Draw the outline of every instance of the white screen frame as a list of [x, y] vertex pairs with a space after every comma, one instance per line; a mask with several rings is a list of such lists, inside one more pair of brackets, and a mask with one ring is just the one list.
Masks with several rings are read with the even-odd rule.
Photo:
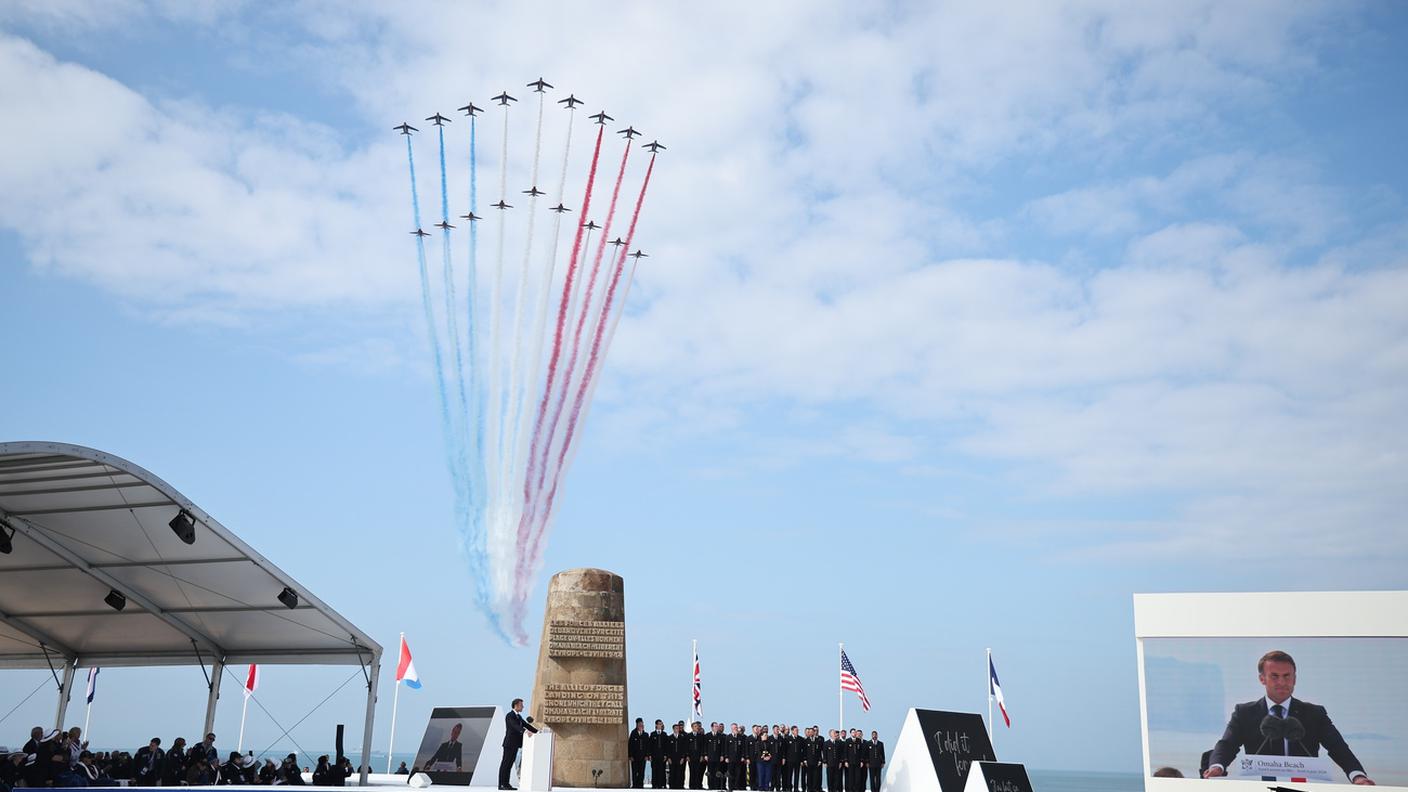
[[[1188, 792], [1197, 788], [1206, 792], [1264, 792], [1268, 783], [1260, 781], [1152, 778], [1151, 773], [1145, 669], [1144, 640], [1148, 638], [1222, 638], [1261, 637], [1349, 638], [1360, 637], [1389, 638], [1408, 637], [1408, 591], [1366, 591], [1358, 592], [1194, 593], [1133, 595], [1145, 792]], [[1296, 783], [1291, 788], [1313, 790], [1346, 790], [1349, 784]], [[1374, 788], [1391, 792], [1408, 792], [1408, 787], [1380, 785]]]

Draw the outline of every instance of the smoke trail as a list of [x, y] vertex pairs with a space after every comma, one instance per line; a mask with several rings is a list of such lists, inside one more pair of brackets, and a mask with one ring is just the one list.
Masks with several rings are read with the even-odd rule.
[[[555, 325], [552, 349], [547, 369], [545, 388], [537, 410], [528, 467], [530, 473], [534, 468], [539, 457], [548, 451], [542, 446], [544, 424], [550, 398], [554, 388], [561, 356], [564, 331], [576, 279], [586, 222], [590, 207], [605, 127], [600, 127], [595, 143], [576, 232], [565, 278]], [[525, 511], [532, 498], [529, 477], [525, 476], [523, 489]], [[527, 527], [520, 522], [520, 536]]]
[[[463, 355], [459, 331], [458, 312], [449, 228], [442, 227], [442, 254], [445, 307], [449, 339], [454, 361], [454, 377], [460, 408], [455, 415], [455, 430], [459, 438], [462, 459], [467, 431], [467, 418]], [[443, 125], [437, 125], [439, 140], [439, 156], [442, 211], [442, 223], [447, 226], [449, 218], [447, 176], [444, 131]]]
[[[498, 231], [496, 265], [490, 291], [490, 322], [488, 378], [487, 397], [490, 401], [490, 411], [486, 423], [489, 442], [484, 460], [489, 491], [486, 503], [488, 539], [486, 543], [493, 571], [500, 572], [509, 561], [506, 557], [508, 542], [500, 534], [506, 534], [510, 530], [501, 514], [502, 500], [498, 495], [506, 472], [503, 468], [503, 440], [505, 397], [501, 360], [502, 308], [504, 277], [504, 251], [506, 227], [506, 209], [498, 208]], [[500, 167], [499, 202], [506, 204], [506, 176], [508, 152], [509, 105], [504, 101]]]
[[603, 232], [588, 279], [582, 310], [574, 330], [572, 351], [562, 383], [562, 397], [556, 401], [552, 419], [549, 423], [546, 448], [538, 460], [537, 472], [529, 471], [529, 477], [535, 478], [537, 497], [531, 498], [526, 505], [528, 509], [520, 519], [517, 546], [517, 564], [515, 568], [515, 600], [521, 600], [525, 595], [524, 590], [528, 582], [526, 571], [527, 558], [525, 554], [530, 534], [541, 505], [541, 496], [547, 465], [546, 455], [550, 450], [561, 417], [580, 351], [582, 335], [605, 247], [614, 215], [631, 148], [632, 141], [628, 138], [613, 191]]
[[[416, 235], [418, 267], [422, 293], [422, 301], [428, 334], [432, 349], [437, 388], [441, 410], [442, 430], [445, 437], [447, 466], [452, 478], [457, 513], [464, 514], [469, 510], [462, 478], [457, 472], [462, 469], [457, 463], [457, 451], [456, 434], [451, 416], [449, 391], [446, 383], [438, 322], [436, 321], [431, 293], [431, 284], [423, 237]], [[412, 145], [409, 134], [407, 140], [408, 166], [411, 186], [413, 221], [417, 230], [421, 230], [421, 217]], [[487, 606], [487, 598], [482, 590], [478, 595], [481, 606]]]
[[[527, 400], [527, 372], [531, 369], [525, 365], [526, 349], [526, 335], [523, 331], [522, 318], [530, 285], [545, 296], [550, 291], [552, 271], [546, 269], [546, 278], [535, 281], [530, 276], [530, 269], [538, 195], [529, 195], [527, 231], [521, 273], [521, 287], [518, 292], [513, 319], [514, 335], [514, 349], [509, 368], [510, 412], [507, 451], [505, 469], [509, 474], [505, 476], [502, 492], [497, 494], [503, 498], [505, 508], [509, 507], [511, 501], [510, 492], [511, 483], [515, 481], [519, 462], [519, 447], [524, 408]], [[536, 191], [541, 149], [542, 128], [545, 94], [540, 91], [531, 176], [532, 189]]]
[[[535, 392], [540, 379], [551, 289], [555, 273], [563, 212], [557, 211], [554, 217], [551, 246], [547, 252], [533, 324], [534, 332], [530, 346], [531, 354], [523, 385], [523, 398], [519, 406], [520, 411], [515, 420], [515, 432], [517, 436], [522, 412], [527, 406], [527, 394]], [[564, 193], [576, 110], [570, 106], [559, 180], [556, 193], [560, 200]], [[525, 473], [525, 462], [531, 439], [528, 433], [524, 433], [515, 448], [512, 470], [513, 481], [517, 482]], [[586, 245], [590, 246], [590, 229], [588, 229]]]
[[[617, 288], [621, 281], [626, 257], [633, 241], [644, 200], [653, 171], [655, 155], [652, 154], [630, 222], [624, 246], [620, 251], [598, 323], [585, 373], [577, 392], [545, 507], [534, 535], [528, 554], [528, 566], [530, 573], [537, 568], [542, 539], [553, 516], [558, 488], [575, 452], [574, 436], [580, 423], [589, 409], [599, 380], [600, 364], [604, 350], [609, 348], [624, 310], [639, 259], [633, 259], [619, 303], [621, 309], [611, 314]], [[609, 330], [605, 330], [610, 316]]]

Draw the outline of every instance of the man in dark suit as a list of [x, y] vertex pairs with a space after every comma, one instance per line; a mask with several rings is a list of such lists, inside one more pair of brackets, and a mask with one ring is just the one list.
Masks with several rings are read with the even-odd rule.
[[[1319, 756], [1321, 746], [1355, 785], [1374, 785], [1323, 707], [1293, 698], [1297, 667], [1291, 656], [1283, 651], [1270, 651], [1258, 661], [1259, 680], [1267, 693], [1263, 698], [1236, 705], [1223, 736], [1213, 748], [1204, 778], [1225, 776], [1227, 767], [1243, 748], [1250, 754], [1282, 756]], [[1263, 736], [1260, 725], [1268, 717], [1298, 720], [1304, 728], [1305, 735], [1299, 739], [1269, 739]]]
[[134, 763], [136, 767], [136, 781], [139, 786], [157, 786], [161, 777], [165, 753], [160, 747], [161, 739], [155, 737], [150, 740], [148, 745], [138, 750], [134, 758]]
[[[463, 745], [460, 741], [460, 736], [462, 732], [462, 723], [456, 723], [451, 728], [448, 739], [440, 744], [427, 765], [453, 764], [453, 772], [462, 772]], [[443, 766], [434, 769], [447, 770]]]
[[521, 714], [523, 707], [523, 699], [517, 698], [512, 701], [510, 710], [505, 717], [505, 735], [502, 743], [503, 755], [499, 769], [498, 790], [511, 790], [515, 789], [509, 783], [509, 775], [524, 740], [525, 732], [530, 736], [539, 730], [526, 721]]
[[631, 788], [638, 789], [644, 788], [644, 782], [646, 761], [649, 755], [649, 734], [645, 731], [643, 718], [636, 718], [635, 727], [631, 732], [628, 738], [628, 756], [631, 768]]

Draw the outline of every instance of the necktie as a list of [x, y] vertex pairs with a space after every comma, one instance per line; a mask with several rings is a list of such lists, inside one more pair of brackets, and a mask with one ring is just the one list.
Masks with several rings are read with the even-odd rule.
[[[1281, 704], [1276, 704], [1271, 707], [1271, 714], [1278, 718], [1284, 718], [1284, 708]], [[1286, 741], [1282, 740], [1275, 744], [1276, 750], [1276, 755], [1286, 755]]]

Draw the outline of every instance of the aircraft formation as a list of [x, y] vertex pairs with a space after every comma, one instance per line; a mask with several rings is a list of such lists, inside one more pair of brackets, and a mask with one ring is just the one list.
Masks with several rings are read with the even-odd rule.
[[[468, 101], [454, 118], [437, 111], [423, 120], [438, 145], [439, 211], [424, 226], [416, 175], [418, 128], [405, 121], [391, 128], [406, 139], [415, 245], [428, 339], [432, 354], [457, 523], [476, 588], [476, 603], [504, 639], [522, 645], [527, 639], [523, 621], [567, 472], [638, 266], [648, 254], [633, 244], [657, 157], [668, 148], [631, 125], [613, 130], [616, 119], [603, 110], [588, 116], [594, 142], [588, 166], [584, 147], [572, 148], [573, 124], [584, 101], [573, 94], [552, 100], [553, 85], [542, 77], [526, 84], [522, 102], [505, 89], [481, 106]], [[452, 223], [448, 169], [450, 163], [468, 163], [469, 210]], [[478, 183], [482, 145], [500, 134], [495, 192], [484, 196]], [[544, 173], [544, 124], [562, 129], [561, 172]], [[440, 263], [432, 268], [428, 256], [431, 237], [439, 237]], [[535, 105], [537, 125], [524, 132], [523, 110]], [[585, 175], [584, 186], [568, 189], [568, 172]], [[516, 185], [507, 183], [512, 173], [532, 174]], [[446, 141], [469, 149], [449, 153]], [[622, 191], [629, 171], [636, 186]], [[511, 263], [506, 247], [520, 246]], [[603, 161], [619, 154], [619, 166]], [[569, 112], [544, 114], [554, 106]]]

